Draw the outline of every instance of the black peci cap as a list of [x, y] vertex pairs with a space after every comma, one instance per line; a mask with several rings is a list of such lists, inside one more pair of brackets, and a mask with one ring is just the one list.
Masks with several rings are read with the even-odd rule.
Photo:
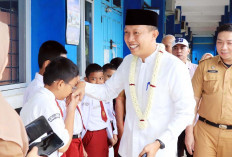
[[158, 14], [155, 12], [150, 10], [134, 9], [128, 9], [127, 11], [125, 25], [145, 25], [156, 26], [157, 28], [158, 24]]

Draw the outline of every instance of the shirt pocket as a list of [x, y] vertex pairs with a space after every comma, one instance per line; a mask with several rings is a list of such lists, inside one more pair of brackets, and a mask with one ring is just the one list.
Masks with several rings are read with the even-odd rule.
[[203, 89], [206, 94], [210, 94], [215, 93], [218, 91], [218, 85], [219, 81], [218, 83], [218, 78], [216, 74], [206, 74], [204, 77]]

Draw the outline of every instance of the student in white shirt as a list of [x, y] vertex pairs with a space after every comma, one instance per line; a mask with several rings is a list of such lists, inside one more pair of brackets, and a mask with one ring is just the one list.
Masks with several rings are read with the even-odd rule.
[[[110, 122], [112, 129], [114, 144], [116, 144], [118, 140], [118, 136], [117, 138], [118, 132], [116, 118], [114, 107], [113, 100], [111, 101], [109, 101], [108, 104], [106, 104], [107, 111], [110, 119]], [[103, 68], [104, 81], [107, 81], [115, 72], [117, 68], [112, 64], [110, 63], [108, 63], [104, 65]], [[114, 151], [113, 147], [110, 147], [109, 150], [109, 157], [114, 157]]]
[[64, 47], [64, 46], [59, 43], [59, 42], [51, 40], [44, 42], [41, 46], [39, 50], [38, 58], [39, 72], [37, 72], [33, 81], [29, 84], [24, 93], [23, 101], [23, 105], [42, 87], [44, 87], [43, 78], [43, 76], [45, 69], [50, 62], [57, 57], [60, 56], [66, 57], [67, 52]]
[[[99, 156], [104, 157], [108, 157], [109, 147], [108, 142], [108, 138], [110, 142], [110, 146], [113, 146], [114, 142], [112, 135], [112, 129], [110, 125], [109, 120], [110, 119], [107, 111], [106, 102], [101, 101], [85, 96], [85, 97], [82, 102], [82, 110], [84, 123], [86, 127], [87, 132], [83, 132], [83, 144], [86, 151], [88, 155], [88, 157], [94, 157]], [[90, 82], [96, 84], [103, 84], [104, 82], [103, 70], [101, 66], [97, 64], [90, 64], [86, 69], [85, 73], [86, 73], [85, 81]]]
[[[77, 66], [70, 60], [66, 58], [62, 57], [58, 57], [51, 62], [46, 68], [44, 74], [43, 80], [45, 85], [44, 87], [39, 89], [36, 93], [23, 107], [21, 111], [20, 115], [23, 121], [24, 125], [26, 125], [41, 116], [45, 117], [53, 130], [63, 142], [64, 146], [50, 155], [50, 157], [58, 157], [60, 153], [64, 153], [68, 148], [71, 142], [73, 134], [73, 126], [74, 122], [75, 110], [79, 101], [79, 96], [75, 92], [75, 86], [79, 80], [79, 72]], [[70, 102], [67, 106], [66, 113], [66, 117], [63, 121], [63, 113], [59, 105], [56, 100], [57, 99], [62, 100], [69, 96], [70, 96]]]

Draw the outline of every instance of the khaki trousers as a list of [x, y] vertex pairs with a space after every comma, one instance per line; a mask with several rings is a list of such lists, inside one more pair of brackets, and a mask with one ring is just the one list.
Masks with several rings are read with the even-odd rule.
[[17, 144], [13, 142], [7, 141], [3, 141], [5, 140], [0, 139], [0, 157], [23, 157], [23, 153], [21, 147]]
[[195, 145], [194, 153], [194, 157], [232, 157], [232, 130], [226, 130], [215, 127], [207, 124], [199, 120], [198, 121], [195, 127], [194, 128], [194, 132], [195, 142], [194, 147]]

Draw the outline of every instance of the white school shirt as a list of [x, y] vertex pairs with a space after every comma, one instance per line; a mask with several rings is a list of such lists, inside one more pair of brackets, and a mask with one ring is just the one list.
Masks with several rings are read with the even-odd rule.
[[[21, 117], [25, 126], [39, 117], [43, 115], [47, 120], [52, 129], [63, 142], [65, 147], [69, 140], [69, 134], [67, 130], [65, 129], [65, 125], [60, 111], [55, 100], [55, 95], [49, 90], [45, 88], [41, 88], [26, 104], [25, 103], [20, 113], [20, 117]], [[63, 154], [58, 152], [58, 151], [59, 150], [57, 150], [48, 157], [57, 157]]]
[[34, 96], [35, 93], [42, 87], [44, 87], [43, 78], [43, 76], [38, 73], [36, 73], [34, 80], [31, 82], [25, 90], [23, 100], [23, 105], [21, 106], [24, 106], [25, 102], [26, 104], [28, 100], [33, 96]]
[[[194, 113], [195, 101], [190, 76], [187, 68], [181, 60], [165, 51], [162, 57], [159, 74], [157, 80], [157, 85], [154, 92], [151, 110], [147, 122], [148, 123], [146, 129], [140, 129], [137, 124], [140, 120], [136, 114], [135, 110], [132, 103], [129, 87], [129, 74], [131, 62], [133, 55], [129, 55], [125, 57], [122, 63], [110, 79], [106, 81], [106, 83], [101, 85], [86, 83], [85, 90], [86, 94], [97, 99], [110, 100], [118, 96], [121, 91], [125, 88], [126, 100], [126, 116], [123, 136], [120, 143], [119, 154], [123, 157], [137, 157], [139, 154], [147, 144], [153, 143], [156, 139], [160, 139], [165, 145], [165, 149], [159, 149], [155, 157], [176, 157], [177, 139], [179, 135], [186, 127], [188, 125], [192, 124], [194, 117]], [[157, 50], [146, 58], [144, 64], [140, 58], [139, 58], [136, 65], [135, 82], [137, 98], [143, 112], [146, 107], [148, 95], [148, 85], [151, 80], [154, 67]]]
[[107, 121], [106, 122], [102, 120], [101, 114], [101, 110], [100, 101], [89, 97], [85, 95], [81, 103], [81, 111], [83, 114], [83, 121], [86, 128], [86, 130], [83, 130], [82, 135], [83, 138], [87, 130], [91, 131], [95, 131], [99, 130], [106, 129], [108, 138], [112, 139], [112, 131], [111, 126], [109, 129], [109, 116], [106, 109], [104, 100], [103, 102], [103, 106], [107, 117]]
[[[73, 131], [73, 135], [77, 135], [81, 133], [83, 129], [83, 125], [82, 121], [81, 116], [77, 108], [76, 107], [74, 120]], [[63, 117], [64, 121], [66, 117], [66, 110], [67, 112], [66, 104], [64, 100], [57, 100], [62, 110], [64, 116]], [[81, 103], [78, 104], [79, 108], [80, 108]], [[80, 110], [80, 111], [82, 115], [81, 108]]]
[[194, 64], [188, 61], [186, 61], [186, 65], [189, 71], [190, 76], [192, 80], [192, 76], [193, 77], [196, 70], [198, 66], [197, 64]]

